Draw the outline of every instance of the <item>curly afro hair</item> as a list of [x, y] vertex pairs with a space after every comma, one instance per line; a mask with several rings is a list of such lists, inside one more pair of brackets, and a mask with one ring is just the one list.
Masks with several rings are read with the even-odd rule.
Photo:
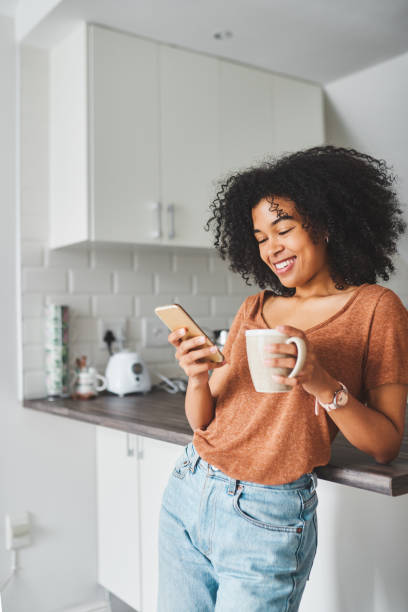
[[292, 200], [314, 244], [325, 235], [330, 236], [327, 247], [330, 275], [338, 289], [345, 289], [344, 285], [358, 286], [364, 283], [375, 284], [378, 276], [387, 281], [395, 269], [391, 257], [397, 250], [396, 245], [398, 238], [407, 229], [393, 184], [396, 178], [387, 166], [386, 162], [352, 149], [328, 145], [310, 148], [276, 158], [269, 158], [262, 164], [231, 175], [221, 182], [220, 189], [210, 207], [213, 216], [205, 223], [206, 232], [213, 224], [214, 246], [222, 258], [230, 261], [229, 269], [240, 274], [249, 286], [253, 280], [261, 289], [270, 288], [275, 295], [293, 296], [297, 289], [283, 286], [278, 277], [260, 258], [258, 244], [253, 234], [252, 208], [265, 198], [271, 200], [271, 209], [277, 207], [272, 196], [283, 197]]

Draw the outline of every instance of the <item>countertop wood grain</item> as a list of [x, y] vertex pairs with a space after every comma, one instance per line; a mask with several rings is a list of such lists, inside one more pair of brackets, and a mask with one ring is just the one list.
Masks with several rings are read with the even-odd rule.
[[[59, 399], [53, 402], [46, 398], [29, 400], [24, 400], [23, 405], [28, 408], [97, 425], [108, 427], [165, 441], [183, 445], [191, 441], [193, 434], [184, 412], [184, 393], [171, 394], [155, 388], [150, 393], [143, 395], [134, 394], [122, 398], [106, 393], [88, 401], [68, 399]], [[387, 465], [379, 464], [370, 456], [358, 450], [349, 443], [340, 432], [333, 443], [331, 459], [327, 466], [315, 468], [318, 478], [325, 480], [392, 496], [398, 496], [408, 493], [408, 437], [406, 428], [399, 458]]]

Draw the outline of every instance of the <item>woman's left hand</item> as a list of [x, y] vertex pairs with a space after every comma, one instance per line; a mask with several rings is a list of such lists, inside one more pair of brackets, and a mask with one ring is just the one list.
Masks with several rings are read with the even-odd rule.
[[[301, 371], [295, 377], [289, 378], [284, 376], [272, 375], [275, 381], [294, 387], [301, 384], [304, 390], [309, 393], [316, 396], [321, 392], [326, 389], [331, 378], [329, 374], [320, 363], [314, 350], [303, 331], [291, 326], [286, 325], [275, 328], [290, 337], [295, 336], [302, 338], [306, 345], [307, 352], [305, 362]], [[284, 367], [294, 369], [297, 358], [297, 346], [293, 343], [286, 344], [280, 343], [276, 343], [265, 347], [265, 363], [270, 366], [275, 367]], [[280, 352], [293, 355], [293, 357], [283, 356], [279, 358], [274, 358], [268, 357], [268, 353], [280, 353]]]

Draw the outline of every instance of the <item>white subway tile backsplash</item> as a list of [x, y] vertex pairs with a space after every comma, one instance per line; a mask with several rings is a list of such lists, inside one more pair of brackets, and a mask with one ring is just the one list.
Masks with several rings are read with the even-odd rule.
[[227, 278], [228, 292], [230, 294], [235, 294], [248, 296], [259, 292], [260, 290], [256, 285], [252, 285], [248, 286], [240, 275], [236, 274], [234, 275], [230, 274]]
[[174, 271], [180, 273], [193, 273], [197, 274], [202, 273], [209, 273], [209, 260], [208, 256], [202, 255], [177, 255], [177, 253], [174, 257]]
[[44, 312], [44, 299], [43, 294], [23, 294], [21, 300], [22, 298], [22, 314], [23, 318], [30, 317], [39, 317], [43, 316]]
[[227, 291], [226, 275], [218, 273], [210, 273], [201, 275], [195, 277], [194, 282], [194, 294], [203, 294], [212, 295], [216, 294], [225, 295]]
[[94, 268], [101, 268], [99, 267], [115, 269], [129, 269], [133, 268], [133, 250], [129, 248], [115, 248], [111, 246], [105, 247], [93, 247], [91, 254], [91, 266]]
[[44, 261], [43, 246], [42, 242], [30, 242], [26, 241], [22, 243], [21, 250], [21, 265], [24, 266], [37, 267], [41, 267], [44, 265]]
[[[151, 249], [137, 249], [135, 252], [135, 265], [137, 270], [141, 272], [164, 273], [172, 271], [172, 255], [168, 252], [162, 252], [152, 251]], [[158, 247], [158, 251], [159, 251], [160, 247]]]
[[175, 303], [175, 293], [169, 293], [167, 294], [161, 293], [158, 295], [147, 295], [141, 296], [136, 298], [136, 316], [156, 316], [154, 312], [155, 307]]
[[43, 345], [44, 343], [45, 332], [44, 323], [44, 319], [37, 317], [28, 317], [23, 320], [22, 332], [23, 338], [23, 345], [39, 344]]
[[125, 317], [129, 316], [133, 314], [133, 300], [131, 296], [123, 295], [108, 295], [104, 296], [93, 296], [93, 315], [98, 316]]
[[85, 248], [65, 248], [63, 249], [45, 249], [45, 266], [50, 267], [77, 268], [85, 268], [89, 267], [89, 251]]
[[24, 268], [22, 276], [23, 292], [31, 293], [48, 292], [65, 292], [67, 287], [66, 271], [58, 269], [34, 268]]
[[[105, 375], [106, 367], [108, 363], [109, 358], [109, 354], [107, 348], [101, 348], [97, 345], [93, 344], [91, 351], [90, 362], [97, 370], [99, 374]], [[112, 347], [116, 350], [117, 346], [115, 343]]]
[[67, 305], [70, 309], [70, 316], [89, 316], [91, 313], [91, 298], [88, 296], [82, 295], [62, 294], [57, 295], [48, 295], [44, 298], [47, 304], [53, 303], [54, 304]]
[[69, 270], [69, 285], [71, 293], [83, 293], [91, 295], [94, 293], [110, 293], [112, 289], [112, 274], [110, 270], [104, 269], [92, 269], [88, 270], [84, 269], [76, 269], [74, 270]]
[[174, 356], [176, 351], [175, 347], [169, 344], [169, 347], [163, 347], [157, 348], [145, 347], [141, 348], [139, 345], [139, 350], [142, 357], [146, 362], [148, 364], [154, 364], [159, 362], [163, 362], [175, 360]]
[[210, 304], [210, 296], [199, 296], [183, 295], [177, 296], [176, 294], [175, 302], [180, 304], [196, 321], [196, 316], [209, 316], [211, 311]]
[[153, 292], [153, 274], [146, 272], [120, 271], [116, 271], [114, 274], [114, 287], [115, 293], [122, 293], [136, 295], [145, 294], [149, 294]]
[[142, 322], [142, 318], [129, 318], [127, 322], [127, 336], [129, 343], [136, 340], [140, 342], [142, 335], [141, 330]]
[[238, 296], [216, 296], [212, 298], [213, 314], [218, 315], [230, 316], [232, 312], [235, 314], [238, 310], [245, 298]]
[[229, 269], [229, 262], [226, 260], [222, 260], [220, 256], [214, 255], [210, 255], [209, 258], [209, 268], [210, 272], [220, 272], [226, 274], [232, 274], [232, 273]]
[[172, 292], [177, 293], [188, 294], [192, 292], [192, 280], [191, 275], [187, 275], [174, 273], [162, 274], [163, 273], [156, 275], [156, 293], [168, 293]]
[[98, 319], [94, 317], [75, 317], [71, 320], [70, 327], [70, 342], [75, 343], [92, 342], [96, 342], [99, 340], [98, 331]]

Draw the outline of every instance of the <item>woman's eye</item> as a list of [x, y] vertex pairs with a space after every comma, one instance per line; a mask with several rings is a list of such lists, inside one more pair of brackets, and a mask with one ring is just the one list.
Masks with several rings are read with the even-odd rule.
[[[283, 235], [291, 231], [294, 228], [289, 228], [291, 229], [281, 232], [279, 232], [279, 235]], [[260, 244], [264, 243], [267, 239], [266, 238], [264, 239], [256, 242], [258, 242], [258, 244]]]

